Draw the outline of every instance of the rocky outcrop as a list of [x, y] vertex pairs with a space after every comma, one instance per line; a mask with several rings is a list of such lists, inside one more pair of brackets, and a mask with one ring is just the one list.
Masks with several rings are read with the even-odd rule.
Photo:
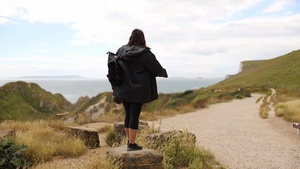
[[75, 104], [73, 104], [72, 108], [73, 110], [77, 109], [85, 103], [89, 101], [91, 99], [87, 96], [83, 96], [79, 97], [79, 98]]
[[[114, 124], [114, 132], [116, 137], [116, 141], [121, 142], [122, 138], [126, 136], [126, 134], [124, 128], [125, 128], [124, 126], [124, 122], [117, 122], [115, 123]], [[147, 122], [143, 121], [140, 120], [139, 123], [139, 130], [141, 130], [149, 128], [149, 126]]]
[[121, 168], [124, 169], [163, 169], [164, 167], [162, 162], [163, 158], [162, 154], [151, 149], [146, 149], [138, 151], [127, 151], [127, 146], [123, 146], [119, 147], [111, 148], [107, 153], [109, 158], [116, 159], [118, 160], [115, 160], [121, 163]]
[[3, 139], [5, 139], [10, 137], [14, 137], [15, 135], [15, 131], [11, 129], [8, 129], [4, 130], [0, 130], [0, 140]]
[[66, 120], [70, 122], [82, 123], [82, 121], [84, 121], [91, 120], [96, 121], [102, 118], [102, 116], [106, 114], [107, 113], [114, 113], [121, 112], [122, 109], [123, 111], [123, 106], [108, 102], [109, 98], [111, 98], [111, 93], [102, 93], [94, 97], [93, 96], [90, 100], [88, 97], [81, 97], [74, 106], [73, 109], [77, 109], [71, 113], [74, 115]]
[[90, 148], [93, 148], [100, 147], [100, 144], [98, 132], [95, 130], [85, 128], [75, 127], [68, 127], [69, 131], [70, 134], [74, 136], [79, 138], [84, 141], [84, 144]]

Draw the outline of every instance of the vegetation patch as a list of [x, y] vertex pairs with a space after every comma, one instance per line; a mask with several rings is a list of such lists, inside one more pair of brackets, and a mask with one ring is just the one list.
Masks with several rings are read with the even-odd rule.
[[17, 144], [22, 145], [26, 145], [30, 147], [21, 153], [29, 164], [34, 165], [38, 163], [42, 163], [51, 160], [54, 156], [69, 157], [76, 157], [82, 155], [86, 150], [83, 141], [67, 134], [60, 124], [63, 122], [48, 121], [48, 122], [43, 120], [41, 121], [22, 122], [18, 121], [9, 121], [0, 123], [0, 129], [5, 129], [10, 128], [16, 130], [16, 135], [13, 141]]
[[25, 145], [19, 145], [15, 144], [12, 140], [0, 140], [0, 168], [4, 168], [9, 169], [23, 167], [28, 167], [28, 165], [26, 159], [24, 158], [22, 153], [29, 147]]
[[105, 141], [109, 146], [113, 146], [116, 142], [117, 144], [116, 137], [114, 130], [112, 129], [113, 130], [109, 130], [107, 133]]
[[83, 154], [86, 149], [83, 141], [78, 138], [70, 137], [65, 133], [56, 131], [52, 128], [38, 128], [36, 129], [32, 129], [28, 131], [18, 131], [16, 134], [16, 142], [24, 144], [30, 147], [24, 152], [24, 156], [27, 160], [33, 164], [37, 162], [45, 162], [51, 160], [54, 156], [73, 157], [79, 156]]
[[295, 122], [300, 123], [300, 100], [293, 100], [295, 101], [290, 101], [283, 103], [279, 103], [275, 106], [275, 110], [276, 114], [274, 114], [278, 117], [283, 117], [284, 119], [285, 120], [289, 122]]
[[204, 168], [207, 169], [214, 168], [218, 169], [224, 168], [220, 163], [215, 160], [215, 156], [208, 150], [201, 148], [197, 147], [195, 143], [195, 137], [194, 137], [186, 131], [182, 132], [176, 131], [171, 135], [167, 138], [162, 140], [160, 138], [160, 143], [158, 144], [155, 142], [147, 140], [147, 135], [152, 134], [160, 131], [156, 129], [151, 129], [145, 130], [139, 134], [138, 140], [141, 145], [148, 148], [155, 149], [160, 152], [165, 156], [163, 161], [165, 168], [169, 169], [176, 168], [187, 168], [200, 169]]
[[269, 104], [268, 99], [271, 93], [269, 91], [268, 96], [267, 94], [264, 98], [263, 96], [263, 102], [260, 107], [259, 112], [260, 117], [264, 119], [267, 119], [269, 117], [269, 113], [268, 113], [271, 109], [269, 108], [270, 102]]
[[106, 124], [106, 125], [98, 129], [97, 128], [98, 133], [103, 133], [113, 130], [113, 126], [110, 124]]
[[28, 83], [21, 81], [11, 82], [4, 85], [0, 87], [0, 120], [8, 119], [17, 120], [32, 120], [45, 118], [52, 117], [57, 113], [61, 113], [71, 108], [71, 103], [66, 100], [61, 94], [53, 94], [44, 90], [38, 85], [34, 83]]

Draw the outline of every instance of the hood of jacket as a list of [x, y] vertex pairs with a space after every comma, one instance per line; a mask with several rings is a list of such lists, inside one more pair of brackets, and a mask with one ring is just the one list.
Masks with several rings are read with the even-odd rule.
[[128, 46], [130, 45], [124, 45], [122, 48], [121, 56], [126, 60], [135, 60], [137, 58], [138, 54], [139, 54], [150, 49], [146, 48], [143, 48], [138, 46], [132, 45]]

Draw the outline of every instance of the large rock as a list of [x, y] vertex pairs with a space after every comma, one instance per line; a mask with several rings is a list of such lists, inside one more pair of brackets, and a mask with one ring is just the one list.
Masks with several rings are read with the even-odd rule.
[[79, 138], [84, 141], [84, 144], [90, 148], [93, 148], [100, 147], [100, 144], [98, 132], [95, 130], [85, 128], [75, 127], [68, 127], [69, 129], [70, 134]]
[[3, 139], [5, 139], [10, 137], [14, 137], [15, 135], [15, 131], [11, 129], [8, 129], [4, 130], [0, 130], [0, 140]]
[[[122, 138], [126, 136], [125, 130], [124, 129], [125, 127], [123, 122], [117, 122], [115, 123], [114, 124], [114, 131], [116, 138], [117, 141], [120, 142], [121, 142]], [[149, 126], [147, 122], [143, 121], [140, 120], [139, 123], [139, 130], [141, 130], [149, 128]]]
[[195, 144], [196, 142], [196, 138], [195, 134], [187, 132], [186, 132], [179, 130], [171, 130], [173, 131], [162, 132], [160, 133], [150, 134], [146, 136], [147, 144], [149, 146], [152, 148], [156, 149], [161, 145], [166, 143], [169, 142], [170, 139], [182, 138], [182, 137], [186, 136], [192, 139]]
[[109, 157], [113, 159], [119, 159], [119, 162], [121, 162], [121, 168], [124, 169], [163, 169], [164, 167], [162, 162], [163, 158], [162, 154], [151, 149], [147, 149], [136, 151], [127, 151], [127, 145], [119, 147], [112, 148], [107, 152], [108, 156]]

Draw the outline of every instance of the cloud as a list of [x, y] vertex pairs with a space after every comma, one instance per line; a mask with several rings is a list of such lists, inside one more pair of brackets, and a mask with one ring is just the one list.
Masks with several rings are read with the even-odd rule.
[[[88, 77], [100, 77], [99, 74], [107, 74], [107, 68], [101, 70], [101, 65], [100, 63], [105, 63], [107, 58], [103, 58], [96, 56], [68, 55], [61, 55], [57, 57], [49, 57], [41, 55], [32, 55], [26, 57], [4, 58], [0, 58], [0, 64], [2, 70], [10, 70], [8, 71], [0, 71], [0, 77], [11, 77], [31, 75], [49, 75], [64, 74], [62, 75], [71, 74], [82, 75]], [[105, 64], [102, 66], [106, 66]]]
[[[249, 16], [245, 18], [236, 17], [246, 10], [251, 10], [264, 1], [260, 0], [246, 0], [242, 1], [228, 0], [201, 1], [197, 0], [180, 1], [176, 0], [142, 0], [138, 1], [94, 0], [85, 1], [81, 0], [53, 0], [49, 1], [31, 0], [5, 0], [0, 2], [0, 24], [8, 22], [8, 20], [21, 19], [31, 22], [56, 23], [64, 24], [76, 32], [70, 42], [74, 47], [95, 44], [105, 44], [116, 48], [126, 43], [132, 30], [140, 27], [145, 33], [147, 42], [162, 65], [168, 69], [170, 76], [222, 76], [229, 74], [237, 73], [240, 61], [273, 58], [299, 48], [300, 40], [300, 12], [284, 16], [268, 16], [267, 13], [277, 12], [286, 9], [295, 2], [291, 0], [274, 1], [274, 3], [260, 11], [261, 16]], [[89, 57], [83, 54], [75, 56], [64, 55], [59, 58], [50, 58], [46, 55], [40, 58], [30, 57], [36, 62], [50, 69], [50, 64], [56, 69], [67, 71], [75, 71], [88, 74], [87, 69], [105, 76], [106, 70], [99, 70], [99, 63], [104, 66], [107, 58]], [[99, 74], [92, 73], [96, 78]], [[41, 64], [42, 60], [48, 62]], [[1, 23], [1, 18], [6, 19]], [[38, 54], [44, 54], [41, 50]]]
[[264, 10], [263, 12], [268, 13], [278, 12], [283, 10], [288, 6], [294, 4], [294, 0], [278, 0], [280, 1], [276, 1], [271, 5], [265, 9]]
[[258, 0], [251, 0], [239, 1], [231, 0], [225, 1], [221, 0], [215, 1], [206, 1], [202, 2], [194, 0], [186, 1], [174, 1], [172, 0], [158, 1], [147, 0], [139, 1], [132, 0], [128, 1], [102, 0], [104, 1], [92, 0], [87, 1], [77, 0], [53, 0], [49, 1], [31, 0], [16, 1], [6, 0], [1, 5], [0, 15], [5, 16], [10, 16], [27, 20], [31, 22], [62, 23], [71, 23], [71, 28], [78, 31], [76, 35], [74, 44], [83, 44], [99, 42], [108, 42], [115, 43], [121, 39], [128, 38], [124, 36], [124, 32], [129, 32], [137, 26], [149, 30], [158, 29], [160, 33], [169, 32], [175, 32], [179, 29], [188, 30], [193, 27], [193, 22], [206, 22], [208, 21], [222, 19], [244, 9], [248, 8]]
[[9, 20], [5, 18], [1, 17], [0, 18], [0, 24], [5, 24], [3, 23], [9, 22]]

